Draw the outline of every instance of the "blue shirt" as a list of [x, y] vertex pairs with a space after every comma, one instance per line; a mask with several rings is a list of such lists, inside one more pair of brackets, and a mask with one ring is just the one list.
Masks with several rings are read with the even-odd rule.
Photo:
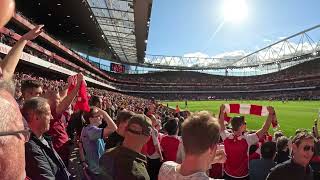
[[89, 170], [96, 174], [99, 174], [99, 158], [104, 154], [105, 150], [105, 143], [103, 139], [103, 128], [98, 128], [97, 126], [89, 125], [88, 126], [83, 128], [80, 139], [83, 145], [83, 147], [85, 154], [86, 161], [88, 162]]

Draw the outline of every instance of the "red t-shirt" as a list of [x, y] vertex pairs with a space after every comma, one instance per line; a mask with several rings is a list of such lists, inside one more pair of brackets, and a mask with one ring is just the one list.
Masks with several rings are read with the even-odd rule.
[[258, 136], [255, 134], [248, 134], [240, 136], [236, 136], [232, 133], [230, 133], [227, 131], [222, 131], [220, 134], [224, 142], [225, 151], [227, 156], [227, 159], [225, 165], [225, 173], [229, 176], [236, 178], [248, 177], [249, 167], [249, 147], [259, 141]]
[[314, 157], [313, 155], [313, 159], [312, 157], [311, 162], [318, 163], [320, 163], [320, 156], [315, 155]]
[[261, 155], [256, 152], [255, 152], [249, 155], [249, 161], [256, 159], [260, 159], [261, 157], [259, 156]]
[[211, 169], [209, 171], [209, 177], [214, 178], [223, 178], [223, 164], [217, 163], [216, 164], [212, 164], [211, 167]]
[[[160, 143], [163, 135], [162, 133], [155, 132], [154, 136], [158, 138], [155, 139], [151, 136], [148, 141], [145, 145], [146, 150], [146, 154], [145, 154], [148, 158], [153, 159], [157, 159], [161, 156], [160, 155], [156, 150], [156, 147], [157, 143]], [[155, 142], [156, 141], [158, 142]]]
[[178, 148], [181, 141], [180, 137], [176, 136], [172, 136], [166, 135], [161, 139], [160, 145], [162, 149], [164, 158], [164, 161], [174, 161], [176, 162]]
[[64, 122], [62, 120], [62, 114], [58, 115], [54, 112], [52, 112], [53, 119], [50, 122], [50, 128], [48, 132], [48, 134], [52, 137], [52, 141], [54, 149], [59, 153], [64, 144], [68, 142], [69, 139], [66, 130], [66, 126]]

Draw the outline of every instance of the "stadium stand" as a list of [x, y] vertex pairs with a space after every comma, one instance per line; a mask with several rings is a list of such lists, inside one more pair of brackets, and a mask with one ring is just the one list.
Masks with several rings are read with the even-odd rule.
[[[33, 34], [34, 40], [28, 39], [23, 53], [19, 54], [18, 59], [13, 58], [5, 59], [16, 49], [12, 48], [21, 40], [25, 31], [39, 28], [21, 13], [16, 13], [6, 27], [0, 27], [0, 101], [6, 103], [0, 103], [0, 179], [129, 179], [205, 179], [214, 178], [237, 179], [249, 179], [251, 170], [267, 179], [282, 179], [286, 177], [302, 179], [319, 180], [320, 174], [320, 138], [315, 120], [312, 132], [301, 130], [281, 147], [282, 155], [290, 159], [275, 167], [275, 150], [275, 143], [281, 144], [281, 139], [287, 139], [281, 132], [277, 132], [277, 140], [267, 133], [271, 125], [278, 120], [273, 107], [260, 107], [266, 109], [267, 117], [260, 130], [248, 131], [243, 117], [239, 116], [233, 117], [229, 122], [225, 121], [226, 105], [221, 105], [218, 118], [205, 111], [194, 113], [187, 111], [180, 111], [179, 106], [175, 109], [160, 104], [155, 100], [182, 100], [233, 99], [242, 100], [246, 99], [277, 100], [320, 100], [320, 59], [307, 61], [280, 71], [264, 75], [243, 77], [211, 75], [192, 71], [170, 71], [141, 74], [122, 74], [105, 71], [47, 33], [40, 30], [39, 34]], [[3, 60], [12, 61], [19, 60], [12, 78], [7, 78], [2, 74], [8, 67]], [[248, 165], [251, 160], [247, 153], [254, 148], [252, 154], [263, 158], [253, 161], [260, 165], [250, 169]], [[105, 143], [106, 138], [114, 143], [116, 147], [109, 150]], [[42, 93], [32, 93], [40, 87]], [[34, 97], [25, 97], [26, 91]]]

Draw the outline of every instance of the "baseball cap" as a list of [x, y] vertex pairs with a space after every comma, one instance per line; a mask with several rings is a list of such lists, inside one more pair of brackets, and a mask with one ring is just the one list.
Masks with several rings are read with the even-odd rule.
[[[135, 134], [150, 136], [152, 131], [152, 124], [150, 119], [146, 116], [141, 114], [136, 114], [138, 115], [134, 115], [129, 119], [127, 127], [127, 130], [132, 133]], [[140, 126], [142, 129], [142, 131], [140, 132], [132, 129], [129, 127], [133, 124], [136, 124]]]

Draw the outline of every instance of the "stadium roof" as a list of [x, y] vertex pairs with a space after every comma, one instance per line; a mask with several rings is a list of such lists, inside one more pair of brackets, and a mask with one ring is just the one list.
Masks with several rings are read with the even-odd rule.
[[143, 62], [145, 54], [146, 46], [148, 35], [150, 13], [151, 11], [152, 1], [150, 0], [139, 1], [129, 0], [86, 0], [91, 11], [99, 26], [103, 33], [102, 37], [103, 37], [107, 40], [109, 44], [109, 48], [112, 48], [119, 58], [121, 62], [135, 64], [133, 63]]
[[144, 60], [149, 28], [149, 21], [151, 13], [152, 0], [69, 0], [65, 1], [61, 0], [16, 0], [17, 10], [28, 19], [37, 24], [44, 24], [47, 32], [63, 42], [70, 47], [87, 54], [117, 62], [131, 64], [143, 63]]
[[140, 66], [146, 66], [156, 68], [188, 70], [222, 69], [232, 69], [254, 67], [261, 67], [269, 65], [278, 64], [286, 62], [311, 60], [320, 57], [320, 24], [310, 28], [302, 31], [265, 47], [252, 53], [244, 55], [239, 58], [231, 58], [199, 57], [172, 56], [156, 55], [147, 55], [144, 63]]

